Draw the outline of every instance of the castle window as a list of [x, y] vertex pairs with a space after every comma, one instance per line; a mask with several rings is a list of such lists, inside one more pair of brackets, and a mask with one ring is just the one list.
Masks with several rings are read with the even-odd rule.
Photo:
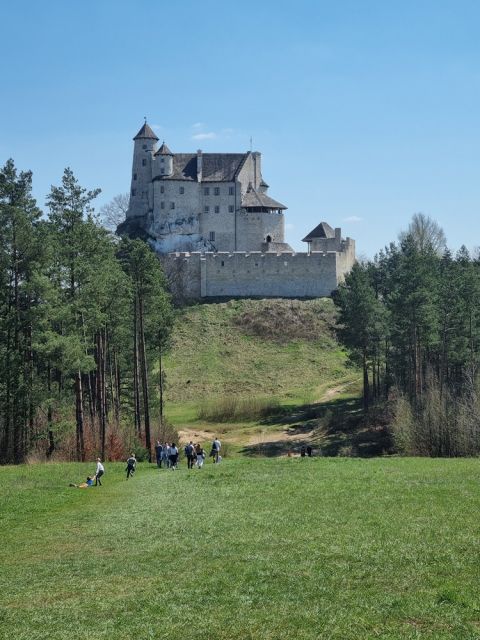
[[234, 207], [233, 205], [229, 205], [228, 210], [231, 213], [235, 212], [234, 211]]
[[143, 160], [142, 158], [142, 166], [146, 166], [147, 162], [148, 161], [144, 158]]
[[175, 204], [176, 203], [172, 202], [170, 204], [170, 209], [175, 209]]
[[215, 241], [215, 233], [214, 231], [210, 231], [209, 234], [209, 240], [211, 241]]
[[219, 187], [215, 187], [214, 190], [214, 194], [215, 196], [219, 196], [220, 194], [220, 189]]
[[164, 158], [161, 158], [160, 161], [162, 163], [164, 163]]
[[147, 148], [147, 144], [143, 144], [142, 147], [145, 151]]
[[220, 208], [219, 206], [215, 206], [215, 213], [219, 213], [220, 212]]
[[136, 181], [137, 179], [137, 173], [134, 173], [133, 176], [133, 180]]
[[163, 175], [165, 173], [165, 169], [163, 168], [161, 168], [161, 174]]
[[268, 243], [272, 242], [272, 237], [269, 235], [267, 235], [266, 240], [267, 244]]
[[234, 187], [229, 187], [229, 194], [230, 196], [234, 195]]
[[204, 190], [204, 195], [208, 196], [210, 193], [209, 187], [205, 187]]
[[163, 194], [165, 190], [164, 186], [162, 186], [164, 185], [160, 186], [160, 193]]
[[163, 201], [161, 201], [160, 206], [161, 209], [164, 209], [165, 207], [165, 202]]
[[134, 196], [136, 195], [136, 189], [132, 189], [131, 191], [131, 195]]
[[209, 207], [208, 205], [204, 207], [204, 211], [205, 213], [209, 213]]
[[185, 191], [183, 186], [182, 185], [179, 189], [179, 193], [182, 194], [184, 194]]
[[223, 259], [221, 262], [221, 266], [223, 267], [225, 263], [224, 263]]

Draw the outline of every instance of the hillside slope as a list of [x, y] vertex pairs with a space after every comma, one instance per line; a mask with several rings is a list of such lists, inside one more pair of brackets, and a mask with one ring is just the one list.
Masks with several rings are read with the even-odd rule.
[[[166, 386], [166, 415], [180, 429], [217, 430], [221, 433], [229, 432], [233, 441], [244, 444], [251, 442], [251, 436], [270, 407], [298, 407], [318, 403], [348, 388], [355, 394], [358, 386], [358, 372], [347, 365], [345, 353], [336, 341], [335, 334], [336, 310], [330, 299], [304, 301], [275, 299], [271, 300], [243, 300], [197, 305], [180, 310], [172, 340], [172, 348], [165, 360]], [[234, 403], [243, 405], [241, 412], [231, 410]], [[275, 430], [274, 422], [268, 429]]]

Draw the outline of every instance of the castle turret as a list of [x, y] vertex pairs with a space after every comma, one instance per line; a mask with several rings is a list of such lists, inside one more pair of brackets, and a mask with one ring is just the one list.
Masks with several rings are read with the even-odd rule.
[[162, 146], [155, 152], [154, 173], [155, 176], [169, 176], [173, 174], [173, 154], [163, 140]]
[[145, 120], [145, 123], [134, 138], [134, 149], [129, 210], [128, 208], [127, 217], [136, 217], [145, 216], [153, 207], [153, 194], [151, 185], [153, 156], [158, 138]]

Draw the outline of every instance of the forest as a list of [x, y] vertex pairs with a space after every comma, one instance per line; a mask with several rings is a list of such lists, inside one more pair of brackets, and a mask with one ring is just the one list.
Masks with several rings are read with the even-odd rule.
[[10, 159], [0, 172], [0, 463], [22, 463], [32, 452], [47, 457], [60, 453], [63, 459], [81, 461], [95, 455], [117, 457], [132, 446], [149, 458], [153, 436], [152, 425], [162, 425], [162, 354], [167, 347], [173, 320], [172, 306], [160, 264], [154, 253], [144, 242], [117, 238], [103, 227], [94, 213], [93, 202], [101, 190], [88, 190], [80, 185], [70, 169], [66, 168], [59, 186], [52, 186], [46, 200], [47, 211], [42, 213], [32, 195], [32, 172], [18, 170]]
[[[83, 188], [67, 167], [58, 186], [52, 186], [46, 200], [46, 212], [41, 211], [32, 195], [32, 173], [18, 170], [10, 159], [0, 171], [0, 464], [17, 463], [37, 459], [86, 460], [98, 455], [118, 460], [134, 447], [139, 457], [150, 459], [153, 437], [174, 438], [175, 430], [164, 418], [164, 369], [161, 361], [168, 349], [174, 318], [172, 301], [159, 259], [144, 241], [116, 237], [94, 212], [94, 202], [100, 191]], [[463, 247], [454, 255], [448, 250], [443, 230], [424, 214], [415, 214], [409, 228], [372, 260], [359, 261], [333, 296], [338, 312], [337, 337], [347, 351], [351, 364], [362, 372], [364, 417], [381, 415], [391, 433], [395, 450], [406, 455], [465, 456], [480, 454], [480, 259]]]
[[480, 451], [480, 397], [479, 393], [480, 333], [480, 260], [476, 255], [472, 257], [464, 246], [454, 255], [447, 248], [443, 231], [435, 222], [423, 214], [415, 214], [407, 231], [401, 234], [399, 240], [382, 250], [372, 261], [358, 262], [333, 297], [339, 309], [339, 337], [348, 350], [352, 361], [361, 367], [363, 374], [363, 405], [366, 412], [373, 406], [385, 407], [397, 450], [409, 455], [452, 456], [477, 455]]

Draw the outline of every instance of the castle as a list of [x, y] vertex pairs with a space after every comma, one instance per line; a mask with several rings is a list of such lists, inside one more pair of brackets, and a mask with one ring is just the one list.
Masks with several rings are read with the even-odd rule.
[[158, 138], [146, 121], [135, 137], [129, 207], [124, 221], [118, 229], [119, 233], [145, 237], [159, 254], [166, 254], [167, 271], [174, 273], [187, 298], [230, 297], [318, 297], [330, 295], [355, 262], [355, 244], [351, 238], [342, 239], [340, 228], [333, 229], [323, 221], [304, 238], [309, 250], [304, 253], [295, 253], [285, 241], [284, 235], [286, 206], [270, 197], [261, 169], [261, 156], [260, 152], [229, 153], [173, 153], [164, 142], [158, 149]]

